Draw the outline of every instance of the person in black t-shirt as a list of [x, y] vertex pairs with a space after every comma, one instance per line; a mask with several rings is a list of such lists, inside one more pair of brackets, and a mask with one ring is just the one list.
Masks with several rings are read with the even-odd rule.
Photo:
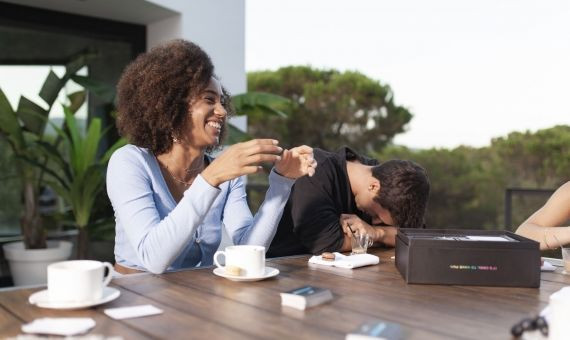
[[318, 164], [314, 176], [300, 178], [295, 183], [281, 219], [275, 236], [266, 255], [272, 257], [311, 253], [319, 254], [325, 251], [351, 251], [350, 234], [351, 230], [369, 234], [376, 243], [394, 246], [398, 227], [416, 228], [423, 226], [430, 186], [426, 171], [414, 162], [403, 160], [392, 160], [382, 163], [359, 155], [347, 146], [334, 153], [314, 148], [314, 156]]

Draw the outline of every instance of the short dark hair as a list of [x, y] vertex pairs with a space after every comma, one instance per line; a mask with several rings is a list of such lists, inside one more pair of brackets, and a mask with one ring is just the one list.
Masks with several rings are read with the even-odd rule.
[[[157, 155], [170, 151], [173, 144], [173, 138], [179, 138], [189, 118], [188, 112], [189, 106], [208, 85], [211, 78], [215, 77], [213, 64], [209, 56], [197, 45], [188, 41], [177, 39], [156, 47], [146, 53], [141, 54], [125, 68], [117, 85], [118, 106], [117, 125], [120, 134], [132, 144], [149, 149]], [[222, 103], [229, 116], [233, 113], [228, 92], [222, 87]], [[222, 128], [222, 138], [226, 129], [225, 124]]]
[[405, 160], [390, 160], [372, 168], [372, 175], [380, 181], [380, 193], [373, 199], [390, 212], [396, 226], [407, 228], [418, 228], [424, 226], [424, 219], [430, 188], [429, 180], [425, 169], [419, 165], [411, 161]]

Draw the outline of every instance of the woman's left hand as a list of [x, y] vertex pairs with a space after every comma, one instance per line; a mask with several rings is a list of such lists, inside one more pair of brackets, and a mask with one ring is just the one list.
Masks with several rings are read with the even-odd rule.
[[280, 160], [275, 163], [275, 168], [276, 172], [285, 177], [295, 179], [307, 175], [311, 176], [314, 174], [317, 163], [313, 156], [313, 149], [308, 146], [304, 145], [302, 146], [296, 147], [289, 150], [284, 150]]

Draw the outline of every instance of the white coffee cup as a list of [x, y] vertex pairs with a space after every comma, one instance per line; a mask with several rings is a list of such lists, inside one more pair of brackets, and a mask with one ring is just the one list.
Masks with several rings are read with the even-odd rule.
[[214, 255], [214, 262], [217, 267], [225, 269], [218, 261], [218, 256], [223, 254], [225, 257], [225, 266], [231, 266], [240, 268], [242, 276], [251, 277], [260, 277], [264, 275], [265, 271], [265, 246], [243, 245], [237, 245], [235, 246], [230, 246], [225, 248], [225, 251], [217, 251]]
[[[55, 302], [94, 302], [99, 301], [102, 297], [103, 287], [107, 286], [112, 278], [113, 266], [107, 262], [103, 262], [87, 260], [74, 260], [54, 263], [48, 266], [47, 270], [48, 280], [48, 296], [50, 301]], [[104, 267], [108, 268], [108, 274], [104, 277]]]
[[551, 316], [549, 320], [549, 339], [554, 340], [570, 339], [570, 286], [567, 286], [554, 293], [550, 297], [550, 302], [549, 307]]

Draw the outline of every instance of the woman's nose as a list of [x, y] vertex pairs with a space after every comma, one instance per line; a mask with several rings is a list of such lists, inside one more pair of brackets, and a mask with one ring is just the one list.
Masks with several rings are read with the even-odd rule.
[[218, 103], [215, 108], [214, 110], [214, 114], [221, 117], [225, 117], [227, 116], [227, 112], [223, 105], [220, 103]]

